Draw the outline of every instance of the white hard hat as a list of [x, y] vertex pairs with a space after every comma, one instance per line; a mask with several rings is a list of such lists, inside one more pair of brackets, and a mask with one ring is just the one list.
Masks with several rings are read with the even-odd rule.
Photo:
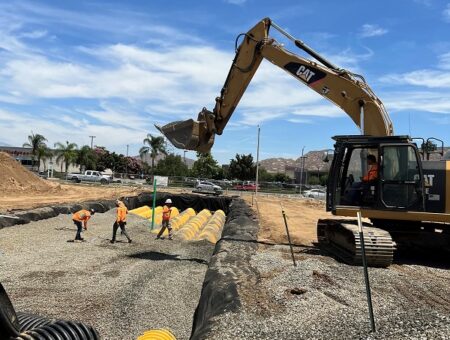
[[170, 198], [166, 200], [165, 203], [166, 204], [172, 204], [172, 200]]

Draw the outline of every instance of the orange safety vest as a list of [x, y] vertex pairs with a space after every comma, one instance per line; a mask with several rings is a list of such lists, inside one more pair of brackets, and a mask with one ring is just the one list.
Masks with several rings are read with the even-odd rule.
[[169, 206], [164, 205], [163, 209], [162, 216], [163, 221], [169, 221], [170, 219], [171, 212], [171, 208], [167, 207]]
[[374, 180], [376, 180], [378, 177], [378, 166], [377, 164], [373, 164], [370, 168], [366, 176], [363, 177], [363, 181], [368, 182]]
[[76, 221], [83, 222], [86, 226], [87, 221], [90, 219], [91, 215], [90, 211], [83, 209], [73, 214], [72, 219]]
[[128, 211], [124, 204], [122, 202], [121, 206], [119, 203], [119, 207], [117, 209], [117, 222], [125, 222], [126, 220], [127, 213]]

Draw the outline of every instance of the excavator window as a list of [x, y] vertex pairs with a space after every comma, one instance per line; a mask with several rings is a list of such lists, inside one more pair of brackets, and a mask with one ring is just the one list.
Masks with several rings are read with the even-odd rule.
[[[344, 158], [342, 173], [341, 177], [340, 196], [337, 202], [341, 205], [364, 206], [370, 206], [375, 203], [378, 174], [378, 148], [368, 147], [357, 147], [348, 149]], [[371, 162], [367, 162], [370, 158]], [[369, 174], [371, 174], [369, 179]]]
[[404, 145], [387, 145], [381, 147], [382, 153], [381, 182], [381, 199], [386, 208], [411, 208], [421, 201], [422, 196], [421, 187], [422, 187], [418, 157], [416, 151], [412, 146]]

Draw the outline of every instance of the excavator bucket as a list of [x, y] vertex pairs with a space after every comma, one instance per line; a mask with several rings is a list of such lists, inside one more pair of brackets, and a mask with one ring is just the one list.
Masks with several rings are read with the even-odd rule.
[[185, 121], [177, 121], [161, 126], [155, 125], [156, 128], [177, 148], [188, 150], [193, 150], [201, 152], [209, 152], [214, 142], [214, 134], [208, 134], [204, 122], [194, 121], [192, 118]]

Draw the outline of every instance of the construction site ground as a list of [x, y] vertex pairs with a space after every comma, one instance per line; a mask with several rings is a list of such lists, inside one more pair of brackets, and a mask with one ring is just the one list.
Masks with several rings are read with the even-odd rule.
[[[450, 339], [450, 275], [448, 258], [435, 258], [416, 253], [401, 256], [388, 268], [370, 268], [369, 271], [377, 332], [371, 334], [363, 272], [361, 267], [345, 265], [312, 245], [315, 241], [315, 224], [318, 218], [326, 217], [323, 202], [294, 198], [285, 198], [261, 195], [256, 200], [248, 196], [243, 196], [259, 216], [260, 226], [257, 250], [251, 257], [248, 267], [237, 280], [241, 306], [238, 312], [225, 313], [214, 318], [211, 339], [404, 339]], [[281, 211], [280, 202], [285, 210], [292, 239], [297, 267], [293, 265]]]
[[[228, 244], [250, 242], [257, 247], [248, 247], [248, 254], [231, 254], [236, 258], [245, 258], [230, 278], [237, 285], [236, 310], [217, 314], [209, 321], [212, 328], [208, 335], [210, 339], [450, 339], [450, 275], [448, 258], [430, 258], [419, 253], [396, 258], [395, 263], [387, 269], [369, 268], [377, 333], [371, 335], [362, 268], [343, 264], [315, 246], [317, 219], [329, 217], [323, 202], [293, 197], [260, 194], [257, 199], [248, 194], [237, 194], [247, 201], [260, 227], [257, 238], [227, 239]], [[49, 317], [81, 321], [93, 325], [105, 339], [134, 339], [146, 329], [167, 327], [180, 339], [189, 339], [193, 318], [214, 246], [206, 242], [157, 241], [149, 231], [149, 221], [130, 215], [128, 228], [134, 243], [128, 244], [121, 235], [117, 244], [109, 244], [115, 210], [93, 216], [83, 243], [71, 243], [76, 233], [70, 214], [0, 229], [0, 278], [17, 310]], [[58, 184], [40, 179], [0, 155], [0, 203], [2, 211], [24, 209], [60, 203], [112, 198], [136, 194], [144, 188]], [[290, 255], [280, 203], [286, 213], [298, 266], [294, 268]]]
[[128, 219], [128, 232], [133, 241], [130, 245], [118, 231], [118, 242], [114, 244], [109, 243], [116, 211], [112, 210], [102, 214], [96, 214], [89, 223], [88, 231], [83, 233], [86, 242], [78, 243], [66, 242], [75, 238], [76, 229], [69, 215], [60, 215], [53, 218], [7, 228], [0, 229], [0, 278], [17, 311], [26, 312], [48, 317], [67, 320], [75, 320], [92, 325], [98, 330], [103, 339], [120, 340], [135, 339], [146, 330], [157, 328], [168, 328], [180, 339], [188, 339], [191, 331], [193, 315], [198, 302], [204, 277], [214, 245], [205, 241], [188, 243], [177, 240], [154, 240], [155, 235], [149, 232], [149, 222], [131, 214]]

